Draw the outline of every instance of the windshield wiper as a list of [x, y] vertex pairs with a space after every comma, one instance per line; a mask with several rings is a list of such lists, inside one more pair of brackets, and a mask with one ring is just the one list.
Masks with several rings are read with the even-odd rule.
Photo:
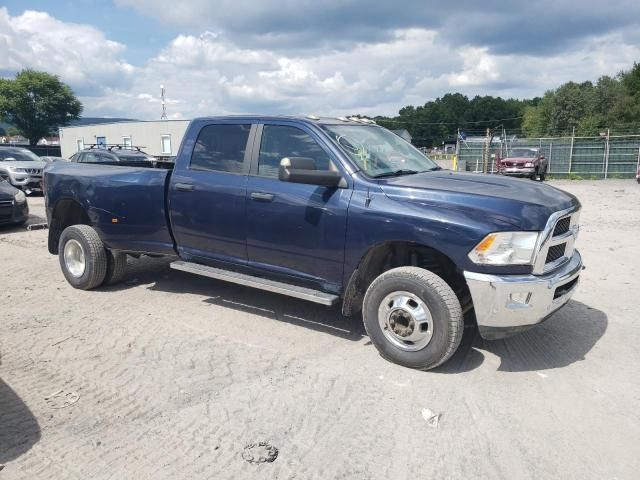
[[391, 171], [378, 174], [373, 176], [373, 178], [378, 178], [391, 177], [404, 175], [408, 175], [420, 173], [419, 171], [408, 169], [400, 169], [392, 171]]

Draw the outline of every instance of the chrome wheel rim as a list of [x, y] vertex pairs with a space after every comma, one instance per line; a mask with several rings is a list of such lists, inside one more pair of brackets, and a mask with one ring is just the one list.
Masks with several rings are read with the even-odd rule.
[[81, 244], [76, 239], [71, 239], [66, 242], [64, 249], [64, 260], [66, 268], [73, 277], [78, 278], [82, 276], [86, 267], [85, 255]]
[[397, 291], [386, 296], [380, 304], [378, 311], [379, 324], [385, 337], [395, 346], [405, 351], [419, 351], [428, 345], [433, 335], [433, 324], [431, 312], [425, 303], [417, 296], [409, 292]]

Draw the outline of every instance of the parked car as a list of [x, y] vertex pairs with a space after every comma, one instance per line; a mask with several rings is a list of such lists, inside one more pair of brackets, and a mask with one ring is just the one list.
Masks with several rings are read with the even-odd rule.
[[25, 148], [17, 147], [0, 147], [0, 178], [4, 178], [12, 185], [28, 193], [35, 190], [41, 190], [42, 171], [46, 163], [39, 158], [36, 154]]
[[368, 335], [383, 357], [411, 368], [429, 369], [446, 362], [459, 346], [464, 326], [463, 313], [474, 311], [480, 334], [487, 339], [503, 338], [536, 325], [567, 303], [575, 290], [582, 267], [581, 255], [574, 248], [581, 205], [574, 196], [550, 186], [492, 175], [444, 171], [406, 141], [370, 121], [326, 118], [245, 116], [196, 119], [190, 123], [172, 170], [56, 162], [44, 172], [50, 253], [58, 255], [63, 274], [73, 287], [87, 290], [122, 280], [127, 254], [167, 255], [175, 269], [283, 294], [326, 305], [341, 303], [344, 316], [361, 311]]
[[62, 157], [54, 156], [42, 156], [38, 158], [47, 163], [51, 163], [59, 161], [69, 161], [69, 160]]
[[110, 146], [104, 146], [100, 145], [82, 150], [73, 155], [70, 159], [71, 162], [93, 164], [129, 166], [155, 166], [156, 162], [156, 158], [147, 154], [138, 148], [126, 147], [118, 145]]
[[0, 178], [0, 225], [12, 224], [19, 225], [25, 223], [29, 215], [29, 211], [27, 199], [25, 193], [21, 190], [14, 187], [5, 180]]
[[498, 169], [499, 173], [507, 176], [526, 177], [536, 180], [538, 177], [541, 182], [545, 180], [548, 168], [548, 163], [544, 155], [544, 151], [538, 148], [513, 148], [506, 157], [499, 160]]

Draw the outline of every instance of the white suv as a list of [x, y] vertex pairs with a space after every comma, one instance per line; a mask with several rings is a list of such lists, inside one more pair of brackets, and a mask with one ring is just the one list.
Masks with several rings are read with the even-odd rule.
[[36, 155], [28, 149], [19, 147], [0, 147], [0, 178], [4, 178], [12, 185], [27, 192], [35, 190], [41, 190], [42, 172], [46, 164]]

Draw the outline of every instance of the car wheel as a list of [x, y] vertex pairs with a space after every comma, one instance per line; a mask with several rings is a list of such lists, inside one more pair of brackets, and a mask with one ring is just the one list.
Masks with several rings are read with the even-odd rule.
[[538, 175], [538, 171], [537, 169], [530, 175], [530, 179], [535, 181], [536, 180], [537, 180]]
[[430, 271], [416, 267], [400, 267], [385, 272], [374, 280], [366, 292], [363, 307], [363, 317], [365, 328], [372, 342], [384, 358], [398, 364], [411, 368], [427, 370], [437, 367], [447, 361], [454, 353], [458, 347], [462, 338], [464, 323], [460, 304], [454, 292], [444, 280]]
[[106, 254], [107, 256], [107, 269], [103, 285], [113, 285], [122, 281], [126, 275], [127, 263], [127, 255], [124, 253], [107, 250]]
[[103, 243], [95, 230], [87, 225], [75, 225], [66, 228], [61, 235], [59, 243], [59, 261], [64, 275], [68, 282], [75, 288], [86, 290], [92, 289], [100, 285], [105, 278], [107, 269], [107, 255]]
[[545, 181], [546, 177], [547, 169], [546, 171], [546, 167], [539, 175], [539, 181], [541, 182]]

